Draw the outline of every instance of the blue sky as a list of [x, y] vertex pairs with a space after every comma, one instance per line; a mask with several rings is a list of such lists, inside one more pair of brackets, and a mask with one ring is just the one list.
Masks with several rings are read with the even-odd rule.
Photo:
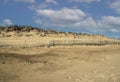
[[14, 24], [21, 25], [31, 25], [36, 27], [40, 27], [45, 29], [48, 28], [57, 30], [62, 31], [83, 32], [81, 33], [88, 32], [86, 33], [100, 34], [112, 37], [119, 38], [120, 38], [120, 0], [0, 0], [0, 25], [10, 25]]

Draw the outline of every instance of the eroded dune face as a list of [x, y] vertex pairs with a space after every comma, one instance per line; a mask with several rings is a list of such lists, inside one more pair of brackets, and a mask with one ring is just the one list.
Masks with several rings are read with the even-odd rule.
[[74, 45], [98, 45], [115, 44], [120, 44], [120, 41], [115, 39], [110, 38], [103, 36], [99, 35], [87, 34], [76, 33], [68, 32], [59, 32], [51, 30], [44, 30], [36, 28], [21, 26], [23, 27], [14, 26], [10, 26], [8, 27], [4, 27], [2, 28], [1, 26], [0, 31], [0, 46], [4, 46], [19, 47], [41, 47], [46, 46], [50, 47], [48, 46], [63, 45], [69, 45], [67, 46]]
[[0, 48], [0, 82], [119, 82], [120, 80], [120, 59], [119, 61], [120, 55], [120, 46], [118, 45], [107, 45], [105, 46], [58, 46], [47, 48], [22, 48]]

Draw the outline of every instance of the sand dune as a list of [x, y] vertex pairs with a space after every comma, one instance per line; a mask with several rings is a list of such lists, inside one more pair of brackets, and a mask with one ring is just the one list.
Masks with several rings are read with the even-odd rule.
[[103, 36], [99, 35], [75, 33], [67, 32], [59, 32], [51, 30], [45, 30], [29, 27], [19, 27], [14, 27], [16, 26], [12, 27], [0, 28], [0, 82], [120, 82], [120, 59], [119, 61], [120, 55], [120, 41], [116, 39], [110, 38]]
[[115, 39], [106, 37], [101, 35], [85, 34], [78, 33], [66, 32], [59, 32], [51, 30], [44, 30], [36, 28], [28, 27], [14, 27], [16, 26], [10, 27], [10, 26], [8, 27], [0, 28], [0, 46], [4, 46], [19, 47], [38, 47], [45, 46], [66, 45], [98, 45], [115, 44], [120, 44], [120, 40]]

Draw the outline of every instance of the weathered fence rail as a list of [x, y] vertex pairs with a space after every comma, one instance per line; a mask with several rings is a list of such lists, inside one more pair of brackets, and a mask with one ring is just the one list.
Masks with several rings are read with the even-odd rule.
[[58, 45], [100, 45], [103, 46], [101, 45], [114, 44], [120, 44], [120, 42], [115, 42], [101, 41], [90, 41], [86, 42], [79, 40], [54, 40], [49, 43], [53, 45], [53, 46]]
[[120, 41], [118, 42], [110, 41], [112, 42], [108, 41], [90, 41], [86, 42], [79, 40], [51, 40], [53, 41], [49, 41], [48, 43], [44, 43], [40, 44], [42, 43], [32, 44], [27, 44], [27, 40], [25, 43], [26, 44], [20, 45], [10, 45], [0, 44], [0, 47], [16, 47], [21, 48], [32, 47], [30, 48], [35, 47], [43, 47], [48, 46], [46, 47], [57, 46], [61, 45], [66, 46], [79, 45], [86, 45], [91, 46], [89, 45], [103, 46], [109, 44], [118, 44], [119, 46], [120, 42]]

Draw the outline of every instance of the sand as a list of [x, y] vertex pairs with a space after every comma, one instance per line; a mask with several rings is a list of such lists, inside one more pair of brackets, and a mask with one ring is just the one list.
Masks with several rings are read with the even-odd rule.
[[[120, 59], [119, 61], [120, 55], [120, 40], [115, 39], [106, 37], [105, 36], [88, 34], [78, 34], [74, 33], [60, 32], [45, 30], [40, 30], [32, 28], [23, 28], [10, 27], [6, 28], [1, 28], [0, 31], [0, 82], [120, 82]], [[106, 45], [96, 45], [96, 43], [102, 43]], [[53, 41], [57, 45], [53, 45], [54, 44], [50, 42]], [[95, 43], [92, 45], [88, 45], [88, 43]], [[81, 43], [85, 43], [85, 45], [81, 45]], [[53, 44], [51, 45], [53, 46], [48, 46], [48, 44]], [[76, 43], [80, 43], [79, 45]], [[45, 46], [40, 46], [43, 45]]]
[[49, 48], [45, 47], [23, 48], [7, 48], [0, 47], [0, 82], [120, 82], [120, 45], [106, 45], [104, 46], [58, 46], [51, 47]]

